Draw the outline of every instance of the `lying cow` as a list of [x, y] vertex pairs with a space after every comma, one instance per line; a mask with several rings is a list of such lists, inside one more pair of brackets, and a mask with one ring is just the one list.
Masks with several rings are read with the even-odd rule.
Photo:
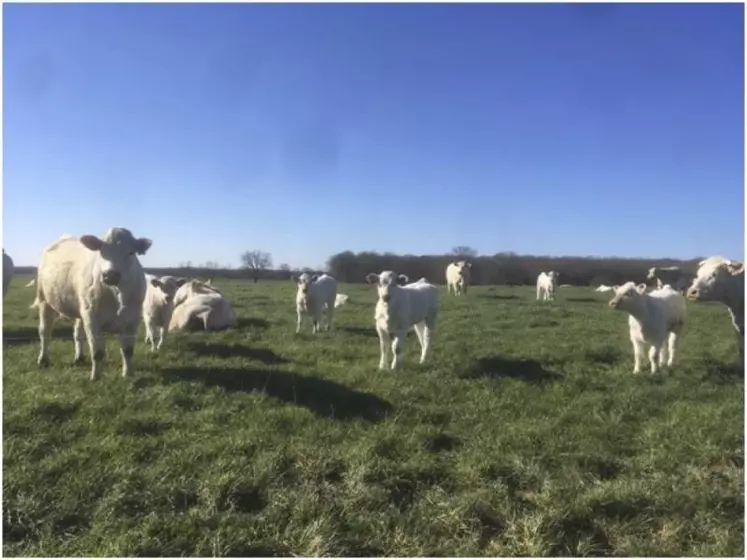
[[146, 254], [153, 242], [146, 238], [137, 238], [126, 228], [112, 227], [101, 239], [91, 234], [78, 237], [68, 236], [54, 242], [44, 250], [37, 273], [36, 298], [31, 307], [39, 309], [39, 332], [41, 345], [38, 362], [43, 368], [49, 365], [48, 348], [54, 322], [59, 315], [74, 319], [75, 364], [83, 362], [83, 342], [87, 338], [92, 358], [91, 380], [97, 379], [101, 371], [105, 354], [105, 333], [119, 333], [122, 359], [122, 375], [126, 377], [133, 373], [132, 358], [146, 292], [145, 274], [137, 256]]
[[237, 316], [230, 302], [215, 288], [197, 280], [193, 280], [186, 283], [177, 290], [174, 300], [174, 308], [168, 330], [205, 330], [216, 331], [235, 327], [238, 323]]
[[715, 256], [701, 261], [695, 278], [687, 290], [686, 295], [689, 300], [696, 301], [716, 301], [726, 305], [731, 317], [734, 328], [736, 332], [741, 363], [744, 364], [744, 263], [729, 260], [719, 256]]

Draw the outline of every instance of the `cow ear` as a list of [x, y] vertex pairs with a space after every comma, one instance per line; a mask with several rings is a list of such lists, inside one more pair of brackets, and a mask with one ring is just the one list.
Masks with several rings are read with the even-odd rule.
[[637, 291], [639, 294], [643, 294], [645, 291], [647, 287], [648, 286], [644, 283], [640, 283], [637, 287]]
[[744, 272], [744, 263], [742, 263], [734, 261], [730, 261], [727, 266], [727, 267], [729, 271], [732, 275], [736, 275], [741, 273]]
[[402, 285], [409, 283], [409, 277], [404, 274], [400, 274], [397, 278], [399, 284]]
[[84, 235], [79, 238], [80, 242], [87, 248], [92, 251], [100, 251], [104, 244], [104, 242], [96, 236], [92, 235]]
[[147, 238], [138, 238], [135, 243], [135, 252], [140, 255], [144, 255], [148, 251], [152, 244], [152, 240]]
[[365, 276], [367, 283], [372, 284], [378, 282], [380, 276], [376, 273], [370, 273]]

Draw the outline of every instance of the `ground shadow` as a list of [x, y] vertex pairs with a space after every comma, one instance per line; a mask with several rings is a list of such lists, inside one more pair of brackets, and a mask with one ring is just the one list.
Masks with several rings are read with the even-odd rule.
[[504, 300], [513, 300], [520, 299], [518, 296], [514, 295], [487, 294], [486, 294], [480, 294], [478, 297], [485, 299]]
[[248, 346], [236, 344], [210, 343], [200, 342], [191, 342], [187, 344], [189, 350], [201, 356], [205, 356], [225, 358], [240, 357], [245, 357], [263, 362], [267, 364], [283, 364], [289, 361], [268, 348], [253, 348]]
[[[15, 346], [39, 343], [38, 327], [19, 327], [3, 329], [3, 346]], [[52, 334], [52, 339], [67, 339], [72, 341], [73, 335], [73, 330], [72, 325], [56, 325]]]
[[361, 419], [373, 422], [380, 421], [394, 409], [391, 404], [375, 395], [353, 390], [333, 381], [303, 375], [291, 372], [250, 369], [226, 369], [166, 368], [162, 370], [166, 382], [197, 381], [208, 387], [220, 387], [229, 392], [248, 392], [259, 391], [284, 402], [305, 407], [317, 415], [331, 419], [346, 420]]
[[724, 380], [730, 380], [744, 378], [744, 365], [740, 363], [710, 363], [705, 366], [705, 377], [710, 378]]
[[475, 365], [466, 372], [461, 375], [462, 378], [478, 378], [483, 377], [496, 378], [517, 379], [532, 383], [540, 383], [559, 380], [563, 377], [559, 374], [545, 369], [539, 362], [529, 359], [518, 359], [504, 358], [495, 356], [480, 359]]
[[376, 337], [378, 336], [376, 329], [373, 325], [369, 327], [349, 326], [343, 326], [338, 328], [344, 331], [352, 334], [365, 336]]
[[237, 319], [237, 327], [239, 329], [248, 327], [262, 329], [267, 329], [270, 324], [267, 320], [258, 318], [241, 317]]
[[569, 297], [564, 299], [569, 302], [586, 303], [603, 303], [605, 300], [592, 297]]

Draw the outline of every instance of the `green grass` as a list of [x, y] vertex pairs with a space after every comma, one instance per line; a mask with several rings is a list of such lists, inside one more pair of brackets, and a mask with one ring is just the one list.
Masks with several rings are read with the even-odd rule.
[[374, 289], [365, 285], [340, 287], [352, 297], [337, 313], [337, 331], [311, 336], [308, 322], [296, 336], [293, 283], [216, 283], [235, 304], [242, 327], [222, 333], [171, 333], [160, 355], [149, 354], [141, 338], [136, 346], [134, 379], [122, 379], [117, 341], [109, 338], [103, 378], [91, 384], [88, 367], [72, 367], [71, 323], [58, 321], [49, 370], [37, 370], [36, 320], [25, 278], [16, 278], [4, 303], [3, 442], [4, 554], [41, 556], [274, 555], [502, 556], [506, 555], [743, 556], [743, 375], [730, 369], [739, 355], [727, 310], [716, 304], [689, 304], [690, 319], [673, 372], [634, 375], [626, 316], [605, 306], [610, 295], [579, 288], [560, 288], [556, 303], [535, 303], [532, 288], [476, 287], [464, 298], [447, 297], [443, 288], [441, 313], [430, 363], [418, 366], [419, 348], [414, 332], [408, 335], [402, 370], [378, 372], [379, 346], [373, 325]]

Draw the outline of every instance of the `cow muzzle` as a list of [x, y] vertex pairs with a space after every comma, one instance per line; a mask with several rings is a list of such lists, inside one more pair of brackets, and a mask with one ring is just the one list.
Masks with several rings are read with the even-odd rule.
[[617, 308], [619, 304], [619, 300], [617, 299], [613, 299], [608, 302], [608, 306], [611, 308], [615, 309]]
[[686, 294], [686, 298], [690, 300], [694, 300], [698, 298], [699, 294], [699, 292], [697, 288], [692, 288], [687, 290]]
[[102, 280], [106, 285], [111, 286], [117, 286], [121, 279], [121, 273], [117, 271], [113, 270], [108, 270], [102, 273]]

